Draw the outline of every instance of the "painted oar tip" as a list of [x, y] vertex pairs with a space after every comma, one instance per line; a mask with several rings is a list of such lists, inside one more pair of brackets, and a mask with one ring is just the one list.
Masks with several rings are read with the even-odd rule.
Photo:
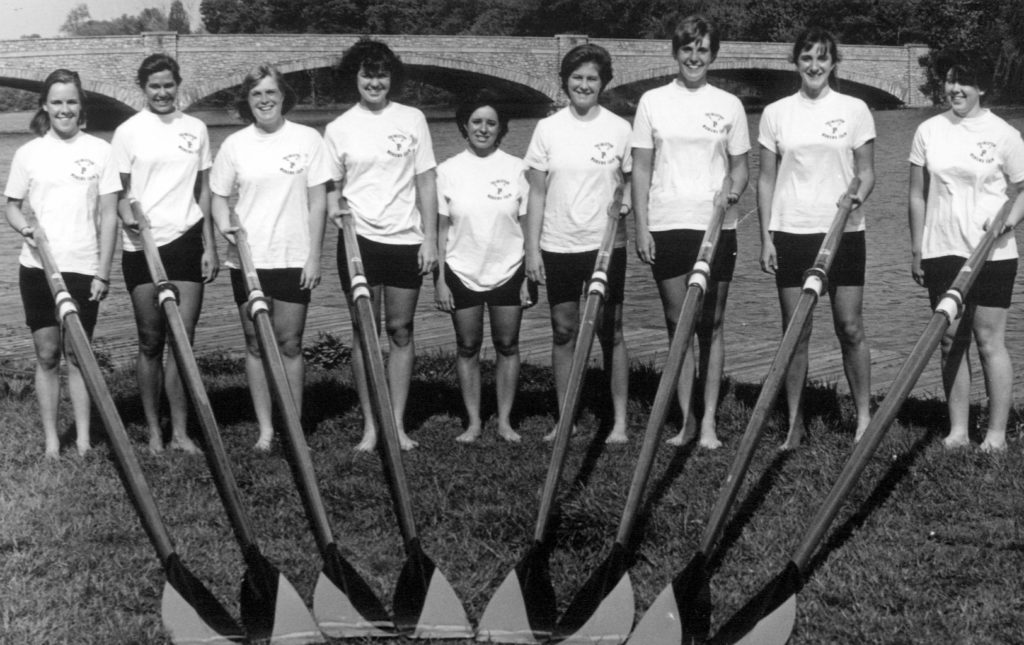
[[314, 589], [313, 612], [320, 629], [330, 638], [390, 637], [395, 636], [394, 622], [376, 612], [371, 616], [367, 612], [357, 609], [356, 604], [343, 590], [322, 571]]
[[215, 599], [212, 604], [200, 594], [196, 594], [192, 585], [185, 587], [171, 581], [170, 576], [164, 587], [161, 602], [161, 617], [163, 625], [174, 645], [220, 645], [243, 642], [245, 638], [244, 632]]
[[474, 631], [463, 606], [457, 597], [454, 590], [442, 574], [435, 568], [432, 572], [418, 620], [411, 634], [411, 638], [424, 639], [442, 639], [473, 638]]
[[553, 596], [547, 619], [542, 621], [547, 624], [547, 629], [535, 630], [533, 626], [537, 624], [537, 616], [531, 623], [529, 606], [517, 570], [512, 570], [500, 585], [488, 604], [481, 618], [477, 631], [476, 640], [482, 642], [517, 643], [532, 645], [546, 641], [550, 636], [554, 623], [555, 608]]
[[795, 623], [796, 603], [796, 596], [802, 585], [802, 576], [799, 567], [791, 560], [785, 568], [742, 607], [721, 629], [710, 642], [716, 645], [784, 645], [790, 637]]
[[[635, 602], [633, 588], [628, 574], [623, 574], [616, 584], [604, 597], [586, 621], [576, 629], [570, 632], [561, 623], [554, 639], [562, 645], [592, 645], [596, 643], [621, 643], [625, 641], [632, 630], [635, 617]], [[568, 617], [564, 615], [563, 622]]]

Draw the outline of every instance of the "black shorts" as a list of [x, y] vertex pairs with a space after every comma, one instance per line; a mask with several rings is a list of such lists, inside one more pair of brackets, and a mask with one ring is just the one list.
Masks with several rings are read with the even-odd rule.
[[[202, 267], [202, 258], [204, 250], [203, 235], [203, 220], [201, 220], [175, 240], [158, 248], [160, 257], [169, 280], [185, 282], [203, 282]], [[122, 270], [129, 294], [139, 285], [153, 283], [144, 253], [140, 251], [123, 251], [122, 256]]]
[[[651, 266], [654, 279], [659, 282], [688, 274], [692, 270], [698, 255], [705, 231], [690, 229], [679, 229], [665, 231], [651, 232], [655, 246], [655, 263]], [[722, 230], [711, 266], [710, 280], [718, 282], [731, 282], [734, 272], [737, 255], [737, 238], [735, 229]]]
[[[422, 276], [419, 269], [418, 254], [421, 244], [387, 244], [373, 241], [357, 236], [365, 276], [370, 287], [380, 285], [405, 289], [419, 289], [422, 284]], [[339, 236], [337, 251], [337, 264], [343, 290], [347, 295], [350, 291], [350, 280], [343, 237]]]
[[[547, 297], [550, 307], [567, 302], [578, 302], [592, 275], [598, 250], [575, 253], [561, 253], [542, 251], [542, 260], [545, 268]], [[617, 305], [624, 301], [624, 286], [626, 270], [626, 250], [624, 246], [613, 250], [608, 271], [608, 288], [605, 300], [607, 304]]]
[[[771, 234], [776, 249], [777, 267], [775, 277], [777, 288], [801, 287], [805, 281], [804, 273], [812, 267], [825, 237], [825, 233], [805, 234], [795, 234], [776, 231]], [[864, 230], [844, 233], [828, 273], [828, 289], [843, 286], [865, 286], [866, 246]]]
[[[1009, 259], [985, 262], [973, 286], [966, 299], [966, 304], [987, 307], [1008, 309], [1011, 303], [1014, 284], [1018, 267], [1018, 259]], [[943, 256], [922, 260], [922, 268], [925, 274], [924, 282], [929, 292], [930, 301], [933, 308], [937, 305], [943, 294], [948, 290], [966, 259], [958, 256]]]
[[[470, 308], [486, 304], [492, 306], [521, 306], [520, 290], [525, 277], [525, 266], [521, 265], [511, 278], [499, 286], [487, 291], [478, 291], [468, 288], [462, 280], [445, 264], [445, 281], [452, 293], [456, 310]], [[532, 301], [536, 303], [536, 290], [534, 286], [534, 292], [531, 296]]]
[[[43, 269], [19, 266], [19, 283], [21, 296], [25, 312], [26, 325], [34, 332], [45, 327], [59, 326], [56, 310], [56, 305]], [[80, 320], [87, 334], [91, 337], [97, 321], [99, 301], [90, 301], [92, 276], [76, 273], [61, 273], [62, 277], [69, 292], [78, 306]]]
[[[257, 269], [257, 276], [265, 296], [274, 300], [285, 302], [308, 305], [311, 299], [311, 290], [300, 288], [302, 269], [298, 268], [283, 268], [279, 269]], [[242, 272], [238, 269], [230, 269], [231, 284], [235, 303], [240, 306], [248, 302], [248, 292]]]

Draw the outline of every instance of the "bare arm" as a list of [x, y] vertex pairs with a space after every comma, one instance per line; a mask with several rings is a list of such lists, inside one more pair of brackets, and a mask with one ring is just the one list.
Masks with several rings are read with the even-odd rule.
[[102, 300], [106, 296], [109, 289], [111, 266], [115, 249], [118, 226], [117, 208], [118, 198], [118, 193], [109, 193], [100, 196], [98, 205], [99, 223], [99, 255], [97, 271], [91, 286], [91, 299], [97, 301]]
[[860, 186], [854, 202], [856, 207], [866, 201], [873, 189], [875, 182], [874, 157], [874, 140], [870, 140], [854, 150], [854, 158], [856, 170], [856, 175], [860, 180]]
[[211, 212], [212, 218], [217, 229], [232, 245], [237, 244], [233, 233], [236, 229], [231, 220], [231, 215], [228, 201], [228, 197], [214, 193], [211, 197]]
[[434, 168], [416, 175], [415, 180], [418, 206], [420, 210], [424, 239], [418, 254], [420, 274], [425, 275], [433, 271], [437, 264], [438, 225], [437, 204], [436, 173]]
[[747, 186], [749, 178], [748, 157], [747, 152], [739, 155], [729, 155], [729, 176], [731, 180], [731, 186], [730, 193], [735, 196], [735, 200], [730, 199], [730, 203], [735, 203], [743, 193]]
[[219, 271], [219, 260], [217, 251], [213, 220], [211, 212], [211, 192], [209, 184], [209, 169], [200, 171], [197, 177], [197, 202], [203, 215], [203, 243], [204, 247], [202, 259], [202, 272], [205, 284], [214, 281]]
[[770, 226], [772, 214], [771, 210], [777, 174], [778, 160], [778, 154], [761, 145], [760, 150], [760, 172], [757, 184], [757, 201], [761, 236], [762, 250], [760, 262], [762, 270], [767, 273], [774, 274], [777, 268], [777, 261], [775, 248], [770, 235]]
[[928, 188], [928, 181], [925, 168], [911, 163], [910, 167], [909, 182], [908, 218], [911, 241], [911, 271], [914, 281], [923, 286], [924, 282], [924, 274], [921, 263], [923, 234], [926, 212], [926, 204]]
[[301, 275], [301, 289], [314, 289], [321, 281], [321, 265], [322, 249], [326, 223], [327, 201], [326, 183], [307, 188], [307, 195], [309, 211], [309, 227], [310, 251]]
[[23, 200], [21, 199], [8, 198], [5, 209], [7, 222], [18, 234], [26, 239], [30, 245], [34, 245], [32, 238], [34, 231], [34, 227], [29, 224], [22, 210]]
[[437, 254], [438, 270], [435, 282], [435, 304], [437, 309], [447, 312], [454, 312], [454, 300], [445, 280], [445, 266], [448, 234], [451, 226], [450, 217], [438, 215], [438, 231]]
[[530, 168], [526, 173], [529, 186], [525, 232], [525, 255], [526, 273], [528, 278], [542, 284], [545, 282], [545, 274], [540, 249], [541, 232], [543, 225], [546, 194], [546, 172]]
[[655, 260], [655, 244], [649, 230], [649, 194], [652, 181], [654, 150], [650, 148], [633, 148], [632, 153], [633, 164], [632, 169], [631, 198], [636, 230], [636, 250], [641, 261], [647, 264], [652, 264]]

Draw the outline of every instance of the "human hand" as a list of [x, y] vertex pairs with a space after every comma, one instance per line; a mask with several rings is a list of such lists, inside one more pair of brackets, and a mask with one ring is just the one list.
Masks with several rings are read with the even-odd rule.
[[546, 280], [545, 272], [541, 255], [539, 251], [527, 251], [525, 257], [525, 265], [527, 278], [539, 284], [544, 284]]
[[648, 230], [637, 230], [636, 235], [636, 248], [639, 259], [646, 264], [653, 264], [655, 261], [655, 244], [652, 236]]
[[204, 249], [202, 257], [201, 267], [204, 284], [212, 283], [216, 278], [219, 272], [219, 260], [216, 249], [211, 247]]
[[775, 274], [777, 270], [777, 260], [776, 249], [773, 242], [769, 239], [762, 243], [762, 251], [760, 261], [762, 271], [771, 275]]

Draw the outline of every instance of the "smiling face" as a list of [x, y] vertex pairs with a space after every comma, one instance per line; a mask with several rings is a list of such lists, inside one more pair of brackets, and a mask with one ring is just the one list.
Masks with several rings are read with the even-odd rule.
[[835, 62], [832, 57], [827, 46], [823, 43], [815, 43], [809, 48], [801, 52], [796, 59], [797, 70], [801, 79], [801, 91], [806, 95], [815, 99], [827, 90], [830, 76], [835, 67]]
[[280, 128], [284, 121], [283, 112], [284, 97], [277, 83], [273, 77], [267, 76], [260, 80], [249, 92], [247, 96], [247, 101], [257, 127], [267, 132], [273, 132]]
[[81, 112], [82, 107], [80, 94], [76, 86], [72, 83], [56, 83], [49, 88], [43, 108], [49, 117], [50, 127], [53, 132], [63, 139], [69, 139], [73, 137], [79, 132]]
[[370, 72], [364, 67], [360, 67], [356, 80], [361, 104], [368, 109], [375, 110], [383, 109], [388, 103], [388, 96], [391, 86], [391, 73], [382, 71], [378, 72]]
[[977, 116], [981, 111], [981, 97], [985, 93], [976, 86], [960, 82], [957, 77], [956, 70], [950, 69], [944, 81], [944, 92], [954, 113], [961, 118]]
[[679, 67], [679, 79], [685, 87], [692, 89], [699, 88], [706, 84], [708, 68], [715, 58], [711, 48], [710, 37], [707, 35], [683, 45], [676, 51], [675, 57]]
[[173, 72], [169, 70], [162, 70], [150, 74], [143, 87], [148, 109], [155, 114], [170, 114], [176, 110], [176, 98], [179, 85], [175, 80]]
[[585, 62], [575, 69], [569, 76], [566, 82], [566, 86], [571, 105], [580, 114], [586, 114], [589, 110], [597, 105], [602, 87], [602, 82], [598, 65], [593, 62]]
[[489, 155], [496, 149], [498, 135], [501, 128], [497, 112], [492, 106], [482, 106], [474, 111], [469, 117], [466, 123], [466, 138], [471, 150], [481, 157]]

